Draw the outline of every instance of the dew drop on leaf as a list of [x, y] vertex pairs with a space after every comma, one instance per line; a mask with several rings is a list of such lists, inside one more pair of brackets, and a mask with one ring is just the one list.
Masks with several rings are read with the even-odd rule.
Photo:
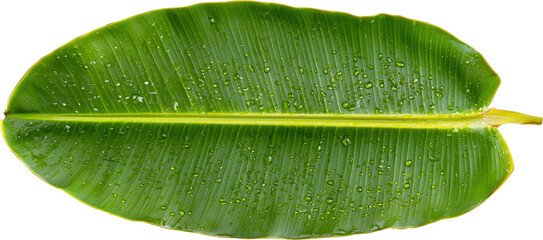
[[350, 139], [346, 137], [342, 140], [342, 144], [346, 147], [350, 145], [351, 145]]

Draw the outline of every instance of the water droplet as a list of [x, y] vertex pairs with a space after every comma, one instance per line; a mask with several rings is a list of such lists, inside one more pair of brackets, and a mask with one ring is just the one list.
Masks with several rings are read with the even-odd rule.
[[300, 67], [299, 69], [299, 73], [303, 75], [304, 73], [304, 68]]
[[410, 185], [409, 183], [405, 183], [404, 185], [404, 189], [407, 189], [411, 186]]
[[346, 137], [342, 140], [342, 144], [347, 147], [347, 146], [351, 145], [350, 139]]
[[134, 103], [142, 103], [143, 101], [143, 97], [142, 97], [137, 94], [132, 94], [132, 98], [134, 101]]
[[225, 86], [231, 85], [230, 84], [230, 80], [226, 80], [223, 82]]
[[342, 105], [343, 108], [349, 111], [353, 111], [355, 108], [355, 106], [354, 105], [349, 103], [350, 102], [343, 102]]
[[362, 187], [358, 187], [357, 190], [358, 192], [362, 192], [363, 190], [363, 188]]
[[334, 181], [332, 180], [328, 180], [326, 183], [329, 185], [333, 185], [334, 183]]
[[283, 109], [288, 109], [290, 107], [290, 103], [286, 100], [284, 100], [283, 99], [282, 104]]
[[410, 167], [412, 165], [412, 161], [411, 160], [407, 160], [405, 163], [405, 164], [406, 167]]
[[213, 18], [209, 18], [209, 20], [213, 25], [215, 23], [215, 19]]
[[337, 52], [336, 50], [332, 50], [332, 52], [330, 52], [334, 55], [338, 53]]
[[181, 210], [180, 209], [179, 214], [183, 217], [185, 215], [185, 211]]
[[265, 73], [269, 73], [270, 71], [270, 67], [265, 67], [264, 70]]
[[373, 85], [372, 83], [368, 81], [368, 83], [367, 81], [364, 85], [366, 89], [370, 89], [374, 86]]
[[305, 195], [304, 200], [309, 201], [313, 200], [312, 199], [310, 196], [306, 196]]

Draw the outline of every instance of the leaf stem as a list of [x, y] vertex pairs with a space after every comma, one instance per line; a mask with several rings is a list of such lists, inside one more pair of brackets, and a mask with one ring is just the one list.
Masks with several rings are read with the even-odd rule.
[[511, 111], [495, 109], [493, 108], [483, 113], [461, 114], [421, 115], [373, 115], [351, 114], [344, 115], [332, 114], [265, 114], [243, 113], [141, 113], [93, 114], [64, 114], [42, 113], [17, 113], [7, 114], [7, 118], [33, 120], [78, 122], [129, 122], [152, 123], [171, 123], [204, 124], [243, 125], [310, 126], [351, 127], [407, 128], [447, 128], [468, 127], [472, 128], [490, 126], [496, 127], [509, 123], [542, 125], [542, 118]]
[[527, 124], [542, 125], [542, 119], [543, 118], [524, 114], [517, 112], [492, 108], [483, 114], [483, 124], [486, 125], [498, 126], [509, 123], [523, 124]]

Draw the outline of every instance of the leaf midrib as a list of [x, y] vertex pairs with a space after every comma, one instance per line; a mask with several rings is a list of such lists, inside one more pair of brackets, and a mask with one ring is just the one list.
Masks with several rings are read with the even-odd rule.
[[292, 126], [317, 126], [340, 127], [369, 127], [392, 128], [448, 128], [469, 127], [473, 128], [489, 126], [497, 126], [508, 123], [531, 124], [541, 124], [541, 118], [510, 111], [491, 109], [483, 113], [461, 114], [421, 115], [372, 115], [350, 114], [265, 114], [243, 113], [142, 113], [135, 114], [131, 113], [112, 113], [78, 114], [32, 113], [20, 113], [6, 114], [7, 118], [31, 120], [78, 122], [129, 122], [152, 123], [174, 123], [199, 124], [244, 125], [269, 125]]

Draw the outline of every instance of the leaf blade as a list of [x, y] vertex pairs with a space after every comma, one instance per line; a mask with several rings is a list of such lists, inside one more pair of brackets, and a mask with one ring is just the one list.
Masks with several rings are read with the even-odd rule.
[[[477, 112], [488, 105], [499, 84], [499, 79], [477, 52], [439, 28], [409, 19], [385, 15], [360, 18], [338, 13], [329, 13], [308, 9], [293, 9], [279, 5], [266, 5], [251, 3], [231, 3], [227, 4], [203, 4], [186, 8], [159, 10], [109, 25], [73, 41], [46, 57], [32, 69], [21, 83], [21, 96], [15, 91], [8, 106], [8, 112], [66, 112], [71, 113], [126, 112], [245, 112], [302, 113], [387, 114], [422, 114], [468, 112]], [[305, 44], [306, 39], [320, 40], [325, 51], [314, 57], [315, 50]], [[60, 92], [45, 92], [41, 85], [33, 85], [51, 78], [50, 87]], [[121, 93], [121, 100], [114, 96], [104, 100], [94, 98], [101, 95], [105, 99], [112, 90]], [[407, 51], [389, 55], [385, 50], [395, 49], [398, 44]], [[348, 29], [339, 29], [342, 25], [359, 27], [360, 34]], [[274, 101], [270, 86], [279, 83]], [[358, 39], [351, 41], [334, 38], [343, 35]], [[320, 81], [316, 89], [306, 84], [315, 80]], [[248, 39], [259, 41], [248, 46], [242, 44]], [[271, 25], [278, 31], [270, 32], [262, 29]], [[322, 28], [311, 33], [311, 23]], [[409, 59], [401, 60], [399, 53], [407, 54]], [[332, 95], [337, 99], [328, 99], [320, 94]], [[80, 101], [81, 96], [90, 99], [88, 103]], [[371, 89], [365, 89], [365, 83], [371, 83]], [[443, 88], [454, 93], [438, 92]], [[425, 54], [425, 48], [436, 49]], [[432, 101], [433, 109], [429, 105], [421, 103]], [[244, 12], [233, 15], [234, 9]], [[427, 61], [422, 55], [432, 55]], [[68, 87], [76, 80], [77, 86]], [[365, 104], [358, 102], [361, 95]], [[275, 59], [266, 59], [272, 53]], [[357, 68], [348, 68], [346, 62]], [[352, 84], [362, 82], [354, 89]], [[344, 45], [352, 45], [352, 49], [347, 49]], [[323, 64], [317, 59], [327, 59]], [[365, 40], [367, 33], [372, 40]], [[302, 18], [309, 23], [304, 26]], [[403, 107], [395, 106], [403, 102]], [[401, 61], [404, 66], [397, 66]]]
[[[8, 141], [21, 158], [36, 161], [25, 161], [34, 172], [53, 185], [59, 187], [87, 204], [125, 218], [149, 222], [167, 227], [216, 235], [236, 237], [271, 237], [298, 238], [352, 234], [390, 227], [412, 227], [461, 214], [480, 204], [509, 176], [512, 165], [508, 150], [496, 129], [491, 127], [454, 132], [450, 129], [429, 129], [425, 130], [372, 128], [330, 128], [263, 126], [237, 126], [129, 123], [102, 123], [36, 122], [29, 127], [26, 120], [6, 119], [3, 126], [9, 130], [26, 126], [22, 139], [10, 134], [6, 135]], [[49, 156], [44, 154], [28, 155], [28, 146], [40, 146], [39, 154], [54, 149]], [[84, 161], [66, 162], [71, 156], [87, 156]], [[364, 152], [354, 146], [367, 146], [368, 151]], [[79, 142], [84, 148], [74, 147], [72, 142]], [[321, 138], [305, 146], [303, 142]], [[405, 158], [394, 157], [395, 153], [402, 154]], [[419, 147], [432, 145], [431, 149]], [[476, 141], [478, 148], [471, 148]]]

